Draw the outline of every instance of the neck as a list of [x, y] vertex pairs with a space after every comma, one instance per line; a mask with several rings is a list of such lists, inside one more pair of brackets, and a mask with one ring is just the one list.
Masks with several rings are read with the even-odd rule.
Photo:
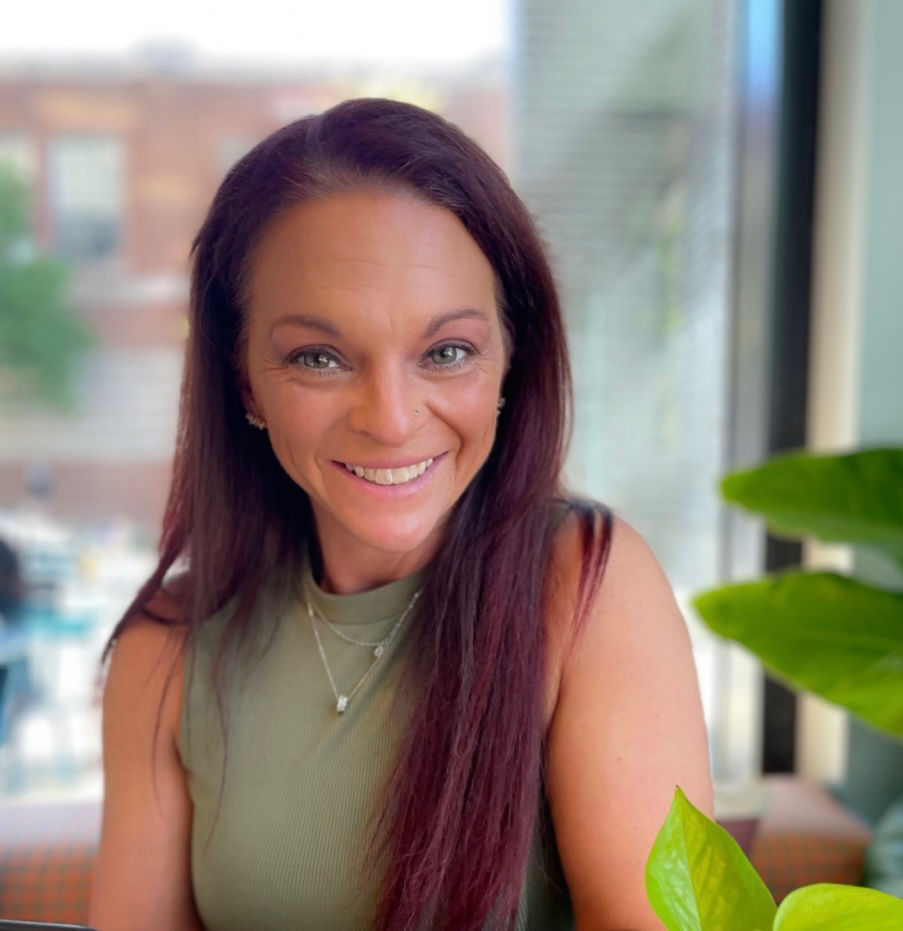
[[320, 541], [320, 549], [322, 564], [320, 576], [317, 580], [319, 587], [325, 592], [337, 594], [354, 594], [371, 590], [414, 574], [422, 569], [430, 562], [435, 552], [435, 547], [426, 547], [410, 553], [375, 553], [370, 548], [351, 545], [339, 547], [324, 546]]

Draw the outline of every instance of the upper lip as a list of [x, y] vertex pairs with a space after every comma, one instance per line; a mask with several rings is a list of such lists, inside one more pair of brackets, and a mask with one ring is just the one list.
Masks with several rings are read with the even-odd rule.
[[433, 455], [425, 455], [418, 458], [408, 458], [402, 461], [395, 462], [381, 461], [374, 462], [350, 459], [333, 460], [342, 465], [358, 466], [367, 469], [399, 469], [408, 467], [418, 465], [431, 459], [435, 461], [441, 453]]

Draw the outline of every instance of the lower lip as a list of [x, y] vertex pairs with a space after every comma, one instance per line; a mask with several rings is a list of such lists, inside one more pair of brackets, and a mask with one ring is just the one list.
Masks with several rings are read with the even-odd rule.
[[444, 453], [435, 457], [429, 467], [419, 476], [407, 482], [399, 484], [381, 485], [362, 478], [347, 469], [343, 463], [334, 461], [333, 464], [350, 480], [359, 488], [379, 498], [393, 498], [402, 497], [416, 492], [426, 484], [444, 457]]

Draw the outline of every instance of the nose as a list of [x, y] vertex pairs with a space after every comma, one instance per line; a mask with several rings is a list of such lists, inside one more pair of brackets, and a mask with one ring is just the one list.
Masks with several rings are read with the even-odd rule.
[[416, 393], [405, 373], [395, 369], [382, 369], [372, 372], [368, 377], [361, 380], [349, 415], [349, 424], [355, 432], [367, 435], [377, 444], [389, 447], [402, 447], [410, 438], [418, 427]]

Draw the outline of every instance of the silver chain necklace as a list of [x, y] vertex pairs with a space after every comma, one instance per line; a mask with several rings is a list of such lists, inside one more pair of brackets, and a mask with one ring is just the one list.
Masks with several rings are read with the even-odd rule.
[[[416, 591], [400, 616], [387, 635], [379, 641], [372, 642], [357, 640], [343, 633], [323, 616], [313, 605], [309, 590], [305, 590], [306, 607], [320, 656], [332, 691], [336, 700], [336, 710], [339, 715], [344, 713], [350, 701], [369, 677], [379, 660], [393, 640], [415, 605], [421, 593], [422, 589]], [[357, 683], [347, 694], [339, 692], [325, 653], [316, 620], [321, 621], [339, 638], [353, 645], [365, 647], [373, 650], [373, 658], [369, 666]]]

